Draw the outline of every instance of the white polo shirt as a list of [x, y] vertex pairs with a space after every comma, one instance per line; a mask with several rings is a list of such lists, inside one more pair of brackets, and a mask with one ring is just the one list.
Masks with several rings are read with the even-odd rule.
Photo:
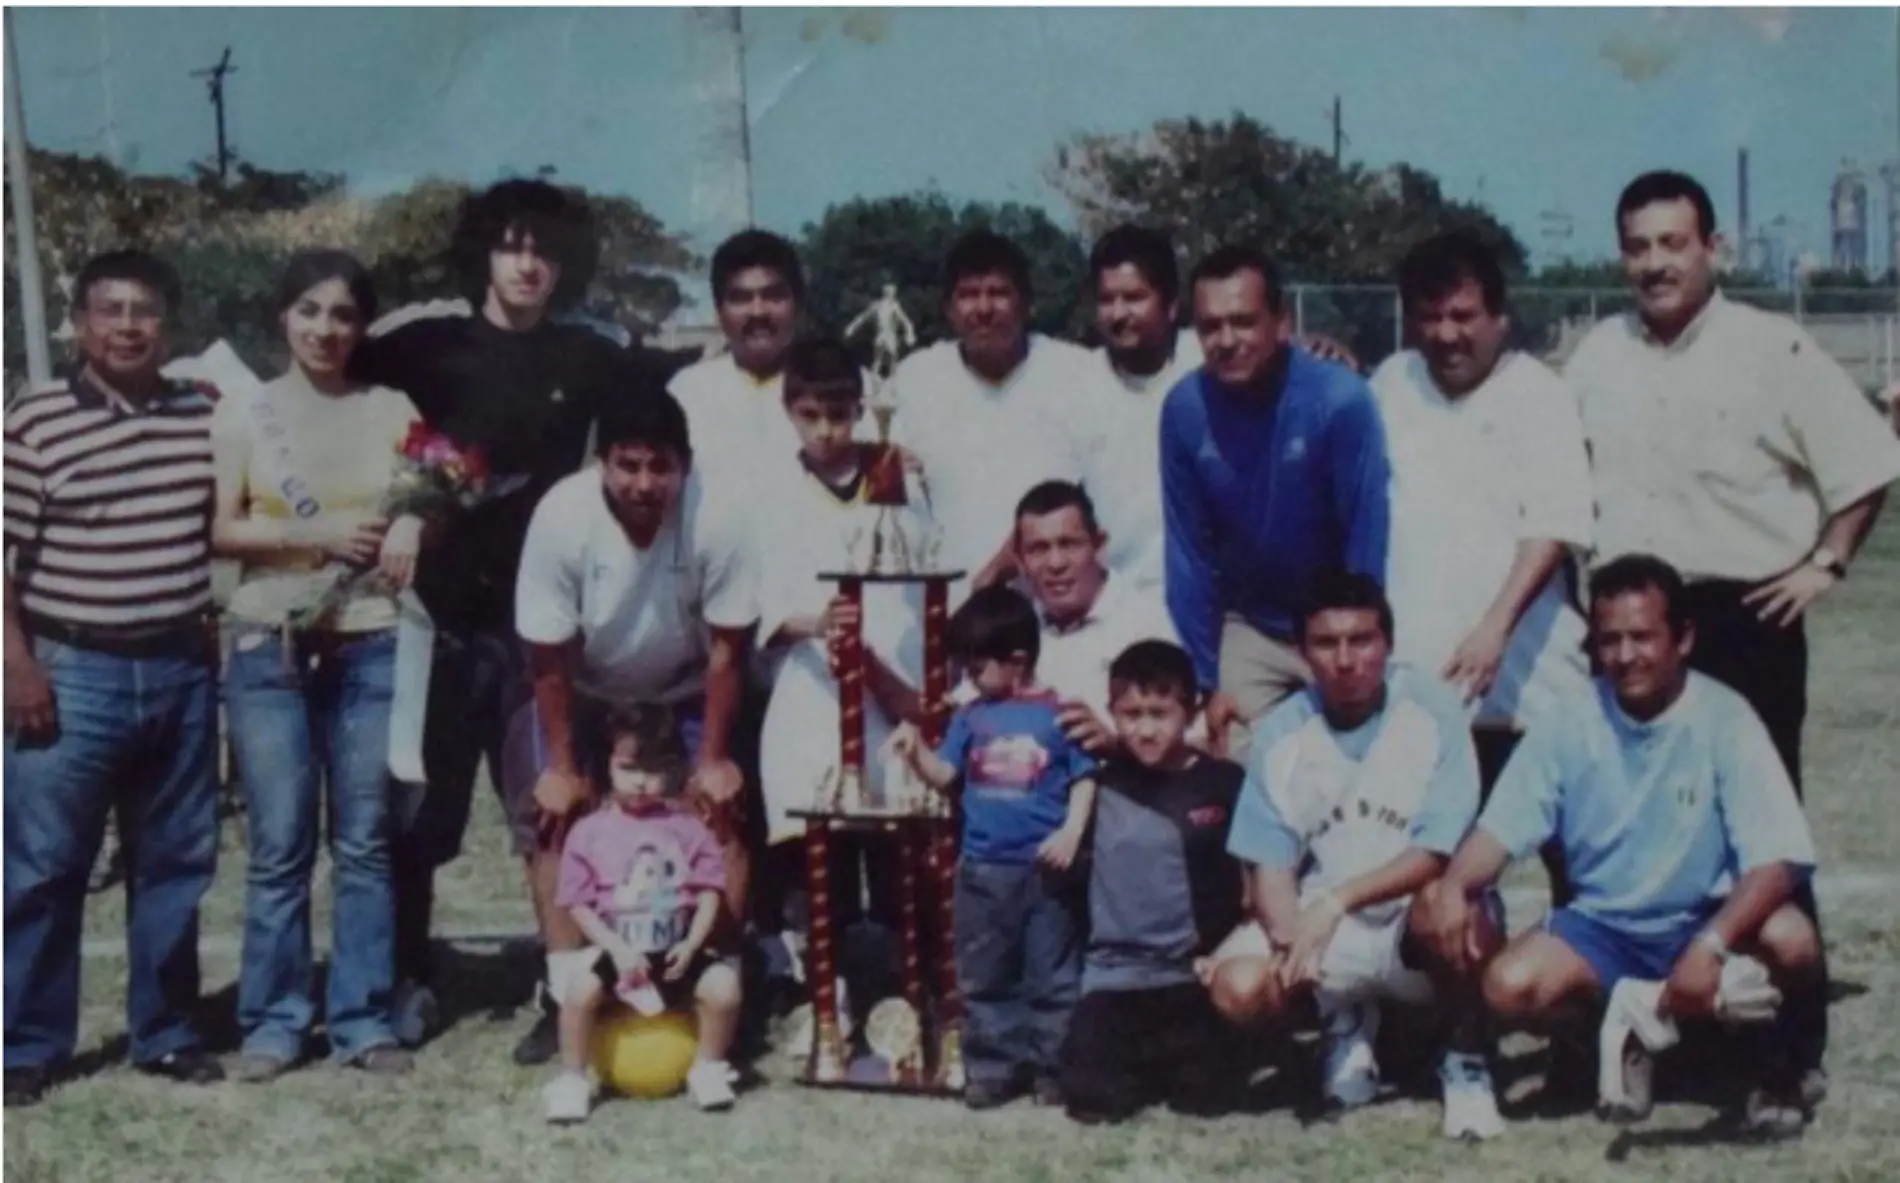
[[784, 408], [782, 372], [762, 381], [739, 367], [730, 352], [707, 358], [677, 373], [667, 387], [686, 413], [695, 467], [722, 498], [760, 490], [760, 475], [794, 464], [799, 447], [798, 434]]
[[1164, 517], [1161, 504], [1159, 438], [1161, 408], [1172, 387], [1204, 362], [1197, 335], [1183, 330], [1168, 363], [1153, 375], [1130, 375], [1114, 369], [1105, 348], [1093, 351], [1097, 381], [1091, 390], [1081, 443], [1082, 482], [1096, 508], [1098, 519], [1108, 538], [1104, 553], [1105, 564], [1125, 580], [1145, 588], [1164, 588], [1165, 550]]
[[1564, 371], [1578, 395], [1590, 450], [1597, 508], [1596, 561], [1634, 552], [1655, 553], [1689, 577], [1758, 581], [1792, 569], [1810, 553], [1828, 517], [1900, 477], [1900, 442], [1844, 371], [1791, 319], [1730, 301], [1718, 292], [1685, 331], [1667, 346], [1653, 339], [1634, 312], [1599, 323], [1583, 340]]
[[711, 507], [696, 475], [689, 478], [674, 514], [647, 549], [637, 549], [607, 504], [600, 470], [591, 468], [562, 479], [538, 504], [528, 531], [517, 579], [516, 618], [518, 635], [532, 644], [560, 645], [580, 636], [584, 647], [576, 686], [589, 695], [617, 704], [645, 701], [672, 704], [703, 695], [711, 628], [747, 628], [758, 618], [755, 566], [747, 533], [736, 513]]
[[[1028, 490], [1048, 479], [1079, 480], [1082, 472], [1077, 450], [1087, 393], [1098, 383], [1096, 360], [1082, 347], [1032, 333], [1026, 358], [999, 384], [990, 383], [968, 369], [955, 341], [943, 341], [906, 358], [893, 377], [900, 405], [892, 430], [896, 441], [911, 449], [922, 462], [933, 515], [943, 531], [940, 563], [975, 574], [1010, 537], [1017, 503]], [[966, 580], [953, 598], [961, 599]]]
[[[1435, 676], [1485, 614], [1507, 579], [1521, 542], [1551, 539], [1582, 550], [1591, 542], [1592, 486], [1574, 396], [1559, 377], [1531, 356], [1507, 351], [1484, 382], [1458, 399], [1441, 393], [1420, 353], [1409, 350], [1386, 359], [1370, 380], [1384, 422], [1392, 472], [1387, 590], [1395, 615], [1395, 659]], [[1584, 620], [1570, 602], [1565, 575], [1560, 569], [1545, 583], [1513, 629], [1495, 684], [1471, 712], [1478, 720], [1530, 725], [1562, 695], [1580, 692], [1588, 681]]]

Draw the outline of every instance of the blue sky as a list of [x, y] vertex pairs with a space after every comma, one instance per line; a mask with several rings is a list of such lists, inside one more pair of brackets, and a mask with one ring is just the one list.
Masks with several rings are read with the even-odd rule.
[[[1402, 159], [1436, 172], [1454, 195], [1485, 200], [1540, 254], [1547, 209], [1575, 217], [1571, 252], [1590, 258], [1610, 251], [1609, 208], [1628, 177], [1658, 164], [1688, 169], [1709, 183], [1724, 221], [1734, 218], [1735, 148], [1751, 147], [1754, 220], [1787, 214], [1810, 249], [1825, 250], [1830, 179], [1845, 156], [1873, 164], [1900, 156], [1894, 10], [1049, 10], [835, 9], [751, 9], [745, 18], [758, 222], [792, 232], [836, 200], [934, 187], [955, 198], [1019, 199], [1067, 212], [1042, 177], [1057, 144], [1076, 131], [1135, 131], [1162, 117], [1246, 112], [1303, 141], [1330, 143], [1327, 113], [1334, 94], [1343, 95], [1348, 156], [1377, 167]], [[227, 82], [232, 142], [264, 167], [340, 170], [371, 193], [432, 173], [483, 181], [552, 163], [564, 179], [632, 194], [703, 249], [721, 229], [694, 215], [692, 174], [704, 124], [691, 100], [688, 14], [678, 9], [114, 9], [14, 9], [29, 132], [42, 147], [117, 154], [139, 170], [176, 172], [211, 153], [212, 121], [202, 82], [187, 76], [232, 44], [238, 72]]]

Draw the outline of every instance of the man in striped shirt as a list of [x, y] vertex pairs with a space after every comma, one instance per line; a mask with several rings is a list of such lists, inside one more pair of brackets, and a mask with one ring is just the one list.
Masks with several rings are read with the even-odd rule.
[[5, 649], [5, 1104], [35, 1102], [74, 1049], [78, 1014], [81, 928], [87, 880], [111, 810], [118, 809], [128, 851], [128, 1019], [131, 1059], [143, 1071], [198, 1085], [223, 1078], [217, 1062], [203, 1051], [191, 1017], [198, 1000], [197, 910], [214, 872], [217, 842], [214, 672], [206, 623], [211, 606], [208, 542], [214, 485], [209, 429], [214, 397], [160, 376], [180, 283], [170, 267], [140, 252], [123, 251], [90, 260], [78, 276], [76, 320], [83, 363], [70, 380], [23, 394], [5, 413]]

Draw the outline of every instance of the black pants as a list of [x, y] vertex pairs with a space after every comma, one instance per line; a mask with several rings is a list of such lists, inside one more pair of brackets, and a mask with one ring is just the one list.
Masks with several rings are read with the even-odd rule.
[[1075, 1007], [1060, 1058], [1060, 1084], [1069, 1116], [1081, 1122], [1124, 1121], [1151, 1103], [1164, 1103], [1182, 1114], [1211, 1115], [1224, 1111], [1238, 1076], [1232, 1049], [1236, 1037], [1214, 1007], [1204, 987], [1192, 982], [1148, 989], [1091, 991]]
[[[1801, 743], [1806, 710], [1807, 648], [1804, 619], [1786, 627], [1758, 619], [1756, 608], [1741, 601], [1754, 584], [1712, 580], [1689, 585], [1686, 605], [1697, 635], [1690, 659], [1691, 667], [1730, 686], [1750, 704], [1762, 721], [1793, 782], [1798, 797], [1802, 794]], [[1797, 1071], [1820, 1066], [1827, 1042], [1827, 975], [1824, 950], [1818, 985], [1786, 999], [1775, 1028], [1777, 1044], [1790, 1054]], [[1793, 903], [1821, 928], [1811, 879], [1798, 886]]]

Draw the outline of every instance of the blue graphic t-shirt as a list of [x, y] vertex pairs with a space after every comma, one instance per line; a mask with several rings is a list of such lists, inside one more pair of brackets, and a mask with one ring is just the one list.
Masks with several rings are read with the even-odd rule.
[[1071, 784], [1093, 773], [1096, 761], [1062, 733], [1053, 698], [1022, 697], [968, 704], [953, 716], [937, 755], [958, 769], [964, 784], [962, 857], [976, 862], [1018, 864], [1032, 862], [1041, 843], [1064, 823]]

